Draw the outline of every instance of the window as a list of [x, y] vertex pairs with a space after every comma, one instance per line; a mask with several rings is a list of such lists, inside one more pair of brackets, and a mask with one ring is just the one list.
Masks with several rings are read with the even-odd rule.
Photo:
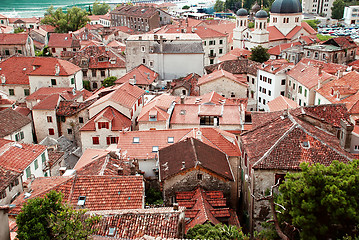
[[252, 80], [252, 84], [254, 84], [255, 79], [253, 77]]
[[98, 145], [99, 143], [99, 137], [92, 137], [93, 146], [94, 145]]
[[46, 160], [45, 153], [42, 153], [41, 157], [42, 161], [42, 164], [45, 163]]
[[268, 83], [271, 84], [272, 83], [272, 79], [268, 78]]
[[87, 77], [87, 74], [88, 70], [84, 69], [82, 70], [83, 74], [83, 77]]
[[318, 52], [315, 52], [314, 54], [314, 58], [318, 58]]
[[223, 53], [223, 49], [221, 47], [219, 50], [219, 54], [222, 54]]
[[84, 122], [83, 117], [79, 117], [79, 123], [83, 123]]
[[97, 89], [98, 87], [98, 85], [95, 81], [93, 84], [93, 89]]
[[113, 144], [117, 144], [119, 139], [118, 137], [107, 137], [106, 139], [107, 145]]
[[149, 63], [150, 67], [153, 67], [153, 61], [150, 61]]
[[84, 206], [85, 205], [86, 197], [87, 196], [79, 196], [77, 205], [80, 206]]
[[293, 83], [293, 90], [295, 90], [295, 83]]
[[57, 79], [51, 79], [51, 85], [53, 86], [57, 85], [56, 80]]
[[268, 90], [268, 95], [271, 96], [271, 90]]
[[67, 128], [67, 133], [70, 135], [72, 135], [73, 132], [71, 128], [69, 128], [68, 130]]
[[262, 87], [260, 85], [259, 90], [259, 92], [262, 92]]
[[2, 190], [4, 191], [0, 192], [0, 199], [2, 199], [6, 197], [6, 190]]
[[285, 85], [285, 79], [282, 79], [281, 81], [281, 85]]
[[24, 94], [25, 96], [29, 96], [30, 94], [30, 93], [29, 89], [24, 89]]
[[261, 102], [261, 98], [260, 96], [258, 101], [259, 101], [260, 104]]
[[98, 122], [98, 128], [100, 129], [104, 128], [109, 129], [109, 122]]
[[266, 104], [266, 100], [264, 98], [263, 100], [263, 104]]
[[283, 96], [285, 95], [285, 92], [283, 91], [282, 90], [280, 94]]
[[38, 168], [38, 160], [36, 158], [34, 162], [35, 170]]
[[9, 89], [9, 94], [10, 96], [14, 96], [15, 94], [14, 93], [14, 89]]
[[307, 57], [311, 56], [310, 55], [310, 51], [307, 51]]
[[5, 51], [5, 55], [10, 55], [10, 52], [7, 48]]
[[299, 99], [299, 106], [301, 106], [301, 99]]
[[52, 122], [52, 117], [51, 116], [47, 116], [47, 122]]
[[[211, 116], [201, 116], [200, 119], [200, 125], [207, 125], [214, 126], [218, 126], [219, 123], [218, 118], [219, 117]], [[216, 125], [215, 122], [215, 118], [216, 120]]]
[[145, 52], [145, 46], [141, 46], [141, 52]]
[[197, 180], [202, 180], [203, 179], [203, 175], [201, 174], [197, 174]]
[[26, 170], [26, 177], [29, 178], [31, 177], [31, 172], [30, 165]]
[[94, 68], [92, 71], [92, 77], [96, 77], [97, 73], [97, 72]]
[[152, 148], [152, 152], [158, 152], [159, 148], [158, 146], [153, 146]]
[[105, 70], [101, 70], [101, 77], [105, 77], [106, 73], [105, 75]]
[[298, 93], [302, 94], [302, 86], [299, 86], [298, 89]]
[[262, 80], [262, 75], [260, 75], [260, 80]]
[[74, 84], [75, 83], [74, 78], [71, 78], [71, 84]]
[[319, 98], [318, 100], [318, 105], [320, 105], [320, 101], [321, 102]]
[[282, 184], [285, 179], [284, 180], [285, 174], [275, 174], [275, 183], [276, 185], [279, 181], [279, 184]]
[[307, 97], [307, 89], [305, 89], [304, 92], [304, 96]]
[[53, 128], [50, 128], [48, 129], [49, 135], [54, 135], [54, 129]]
[[168, 137], [168, 143], [174, 143], [174, 137]]
[[133, 143], [139, 143], [140, 142], [140, 138], [138, 137], [133, 137]]
[[143, 65], [144, 64], [146, 63], [146, 59], [144, 57], [142, 60]]
[[355, 151], [359, 151], [359, 145], [355, 145], [354, 148]]
[[223, 44], [223, 40], [219, 40], [219, 44]]
[[214, 64], [214, 59], [210, 59], [210, 64]]
[[202, 42], [204, 43], [204, 46], [206, 46], [206, 41]]

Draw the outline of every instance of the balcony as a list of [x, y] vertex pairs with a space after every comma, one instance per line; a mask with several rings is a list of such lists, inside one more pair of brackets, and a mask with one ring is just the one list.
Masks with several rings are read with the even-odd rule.
[[210, 53], [209, 52], [208, 57], [212, 58], [216, 57], [216, 53]]

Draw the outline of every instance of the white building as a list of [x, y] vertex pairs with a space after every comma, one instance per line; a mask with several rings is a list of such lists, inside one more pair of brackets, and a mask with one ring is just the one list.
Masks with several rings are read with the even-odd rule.
[[286, 72], [293, 67], [293, 63], [289, 63], [284, 58], [279, 60], [271, 60], [264, 62], [258, 70], [257, 77], [257, 102], [258, 110], [262, 110], [269, 111], [267, 104], [269, 102], [281, 95], [284, 96], [286, 95], [286, 83], [287, 85], [286, 76]]
[[359, 24], [359, 7], [358, 5], [356, 6], [348, 6], [344, 8], [344, 12], [343, 16], [344, 22], [346, 25], [357, 24]]
[[185, 76], [189, 73], [196, 73], [200, 75], [203, 75], [204, 59], [204, 52], [201, 38], [196, 34], [183, 34], [180, 33], [176, 34], [153, 34], [133, 35], [128, 38], [126, 42], [126, 67], [128, 72], [142, 63], [159, 74], [159, 80], [170, 80]]
[[334, 0], [303, 0], [302, 3], [303, 13], [314, 14], [329, 18], [331, 17], [331, 14]]

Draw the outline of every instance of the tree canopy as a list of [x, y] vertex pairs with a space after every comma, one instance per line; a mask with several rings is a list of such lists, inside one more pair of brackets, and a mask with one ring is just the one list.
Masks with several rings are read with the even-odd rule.
[[222, 12], [226, 10], [225, 8], [225, 4], [224, 2], [220, 0], [216, 0], [214, 7], [214, 11], [217, 12]]
[[250, 60], [251, 60], [262, 63], [268, 60], [270, 56], [270, 55], [267, 48], [264, 48], [260, 45], [251, 49], [251, 55]]
[[333, 3], [333, 5], [331, 9], [332, 11], [332, 15], [330, 16], [334, 19], [342, 19], [343, 17], [344, 9], [346, 5], [346, 3], [342, 0], [335, 0]]
[[241, 230], [235, 226], [229, 226], [221, 224], [218, 224], [214, 226], [208, 223], [201, 225], [197, 225], [190, 229], [188, 231], [185, 237], [185, 238], [190, 239], [211, 239], [215, 240], [217, 239], [226, 240], [230, 240], [234, 239], [239, 240], [249, 240], [249, 237], [244, 234]]
[[53, 5], [46, 10], [46, 11], [44, 19], [41, 20], [41, 23], [50, 25], [55, 27], [55, 31], [59, 33], [66, 33], [70, 31], [76, 31], [81, 28], [85, 26], [90, 20], [87, 15], [87, 11], [80, 9], [82, 8], [75, 7], [69, 8], [66, 13], [64, 12], [63, 11], [61, 7], [56, 9], [56, 11], [55, 12]]
[[105, 78], [103, 82], [103, 86], [106, 87], [108, 87], [114, 85], [114, 83], [117, 79], [116, 77], [112, 76]]
[[63, 239], [86, 239], [92, 232], [92, 226], [99, 221], [99, 217], [90, 217], [84, 216], [86, 210], [77, 211], [70, 206], [62, 203], [62, 194], [54, 191], [51, 191], [42, 198], [29, 199], [27, 203], [25, 203], [16, 219], [18, 229], [17, 232], [17, 239], [22, 240], [38, 239], [42, 240]]
[[93, 13], [95, 15], [104, 15], [109, 11], [110, 7], [107, 3], [103, 2], [104, 3], [101, 3], [96, 0], [93, 4], [92, 14]]
[[285, 182], [279, 187], [280, 194], [276, 202], [280, 204], [286, 209], [282, 214], [278, 215], [281, 223], [286, 222], [298, 229], [299, 233], [301, 239], [340, 239], [347, 235], [354, 236], [358, 234], [359, 218], [359, 160], [355, 160], [347, 164], [341, 162], [335, 161], [328, 167], [318, 164], [311, 166], [305, 163], [301, 163], [302, 172], [287, 174], [285, 178]]

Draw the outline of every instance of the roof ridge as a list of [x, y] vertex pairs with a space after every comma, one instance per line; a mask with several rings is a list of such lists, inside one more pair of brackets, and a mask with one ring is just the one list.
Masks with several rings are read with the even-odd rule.
[[102, 175], [100, 176], [104, 175], [104, 172], [106, 168], [110, 158], [110, 154], [107, 154], [104, 162], [102, 166], [98, 175]]
[[72, 197], [74, 190], [75, 183], [77, 179], [78, 176], [76, 174], [73, 179], [73, 184], [72, 182], [71, 190], [69, 196], [67, 200], [69, 202], [71, 202]]

